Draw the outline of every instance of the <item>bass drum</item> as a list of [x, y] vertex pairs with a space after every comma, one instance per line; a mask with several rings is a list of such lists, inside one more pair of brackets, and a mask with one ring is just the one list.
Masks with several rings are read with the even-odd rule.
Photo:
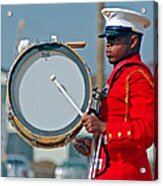
[[82, 128], [81, 117], [49, 78], [54, 73], [62, 86], [74, 100], [81, 112], [88, 112], [90, 108], [92, 96], [92, 85], [90, 72], [86, 64], [76, 52], [66, 45], [58, 43], [46, 43], [32, 46], [19, 55], [10, 70], [8, 78], [8, 83], [7, 87], [8, 91], [9, 119], [12, 124], [20, 136], [27, 142], [33, 146], [45, 148], [51, 148], [60, 147], [65, 145], [73, 140]]

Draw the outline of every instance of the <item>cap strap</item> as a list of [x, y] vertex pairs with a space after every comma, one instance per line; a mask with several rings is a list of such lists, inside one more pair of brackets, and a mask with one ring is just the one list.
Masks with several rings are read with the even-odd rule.
[[123, 32], [132, 32], [132, 28], [130, 27], [116, 26], [106, 26], [105, 29], [105, 31], [113, 30]]

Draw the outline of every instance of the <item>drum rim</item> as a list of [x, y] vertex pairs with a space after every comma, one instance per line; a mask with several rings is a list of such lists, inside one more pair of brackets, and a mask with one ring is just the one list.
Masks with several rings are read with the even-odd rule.
[[[61, 141], [64, 141], [64, 144], [67, 138], [66, 136], [70, 136], [71, 133], [77, 131], [77, 133], [80, 131], [82, 127], [82, 122], [81, 124], [80, 119], [76, 124], [71, 130], [72, 131], [67, 132], [62, 135], [59, 135], [58, 138], [62, 138], [62, 140], [60, 139], [61, 140], [57, 139], [60, 141], [61, 144], [56, 145], [55, 139], [53, 138], [57, 136], [52, 135], [48, 136], [44, 135], [38, 136], [40, 135], [34, 134], [29, 130], [28, 129], [20, 120], [15, 114], [13, 109], [12, 106], [10, 94], [10, 88], [12, 73], [16, 66], [24, 55], [30, 50], [35, 49], [33, 48], [38, 47], [38, 45], [33, 45], [24, 51], [17, 57], [9, 71], [7, 85], [7, 95], [10, 112], [14, 119], [13, 121], [14, 121], [15, 128], [19, 129], [17, 131], [22, 138], [23, 136], [23, 139], [34, 146], [42, 146], [47, 147], [47, 141], [53, 141], [50, 143], [52, 147], [58, 146], [62, 146], [65, 145], [61, 143]], [[85, 62], [77, 52], [68, 46], [65, 45], [61, 43], [44, 43], [39, 45], [39, 46], [48, 45], [50, 46], [56, 44], [54, 45], [59, 45], [66, 48], [76, 56], [84, 66], [86, 71], [89, 82], [88, 82], [90, 90], [89, 93], [89, 98], [87, 107], [85, 112], [88, 112], [90, 108], [91, 104], [92, 94], [92, 82], [89, 68], [88, 67]], [[38, 139], [35, 145], [29, 140], [25, 138], [30, 137], [32, 137], [32, 135], [34, 140], [34, 138]], [[72, 137], [67, 141], [72, 141], [72, 139], [76, 136]], [[19, 127], [18, 127], [16, 122], [15, 121], [19, 121]], [[80, 127], [80, 130], [79, 131], [78, 130]]]

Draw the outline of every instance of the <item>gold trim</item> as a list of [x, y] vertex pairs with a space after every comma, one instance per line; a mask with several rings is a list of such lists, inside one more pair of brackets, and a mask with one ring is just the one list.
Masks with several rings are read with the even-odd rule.
[[61, 147], [68, 144], [69, 143], [77, 136], [76, 131], [77, 131], [82, 127], [82, 123], [80, 122], [75, 126], [71, 132], [67, 132], [65, 135], [55, 136], [39, 136], [36, 134], [30, 132], [21, 122], [16, 116], [12, 115], [12, 119], [11, 122], [12, 124], [15, 128], [19, 136], [23, 139], [29, 144], [36, 147], [49, 148], [54, 148]]
[[125, 117], [124, 121], [127, 122], [128, 121], [129, 109], [129, 80], [132, 74], [137, 73], [135, 72], [140, 72], [147, 81], [148, 81], [152, 88], [154, 88], [154, 84], [150, 79], [146, 73], [141, 69], [138, 69], [133, 71], [127, 76], [126, 81], [126, 93], [125, 102], [126, 106]]

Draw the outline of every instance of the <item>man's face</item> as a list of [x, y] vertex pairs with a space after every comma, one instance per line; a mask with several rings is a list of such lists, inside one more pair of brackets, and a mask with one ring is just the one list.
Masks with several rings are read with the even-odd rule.
[[130, 38], [129, 36], [119, 36], [115, 37], [110, 37], [106, 38], [107, 40], [107, 45], [106, 43], [107, 48], [106, 51], [106, 55], [108, 58], [110, 63], [115, 65], [116, 64], [121, 60], [128, 56], [131, 52], [130, 43], [131, 43]]

